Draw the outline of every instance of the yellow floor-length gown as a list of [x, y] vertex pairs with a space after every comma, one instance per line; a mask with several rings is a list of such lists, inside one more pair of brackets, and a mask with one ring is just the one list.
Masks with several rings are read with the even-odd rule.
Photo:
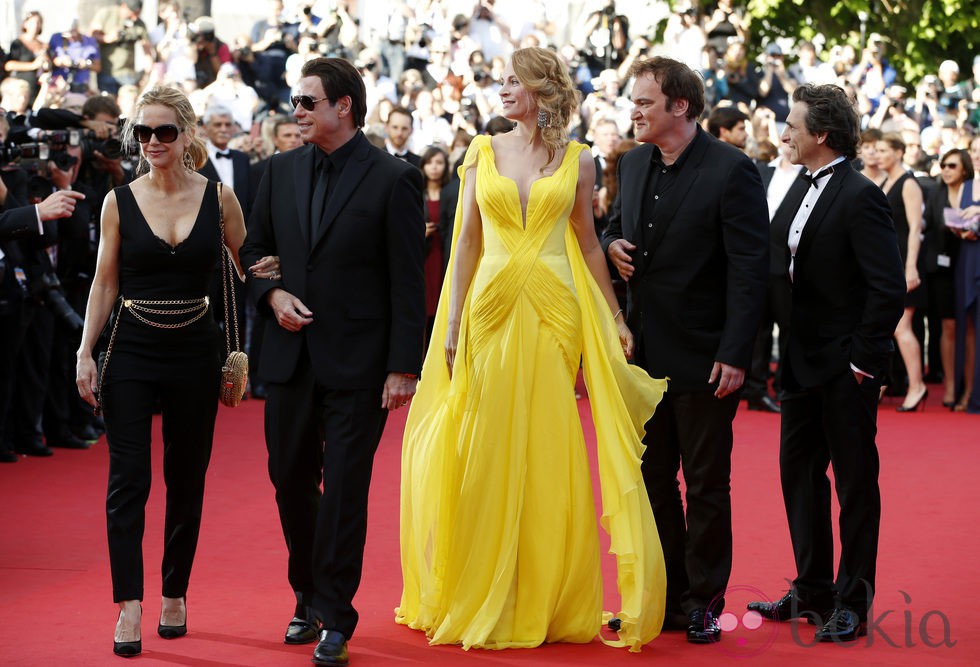
[[[574, 204], [581, 144], [571, 142], [556, 172], [533, 182], [524, 219], [516, 183], [497, 172], [489, 136], [479, 136], [471, 143], [459, 176], [475, 164], [477, 201], [482, 219], [483, 251], [464, 307], [458, 351], [451, 380], [443, 353], [451, 275], [445, 279], [432, 338], [404, 434], [401, 482], [401, 553], [404, 587], [395, 621], [425, 631], [431, 643], [487, 648], [532, 647], [545, 642], [592, 642], [604, 621], [599, 544], [589, 467], [574, 391], [575, 378], [582, 358], [597, 435], [604, 526], [611, 536], [611, 551], [616, 554], [622, 625], [618, 641], [606, 642], [636, 651], [659, 633], [664, 612], [665, 578], [662, 550], [640, 470], [643, 428], [667, 386], [624, 360], [612, 314], [585, 263], [568, 219]], [[461, 206], [457, 208], [455, 231], [460, 230]]]

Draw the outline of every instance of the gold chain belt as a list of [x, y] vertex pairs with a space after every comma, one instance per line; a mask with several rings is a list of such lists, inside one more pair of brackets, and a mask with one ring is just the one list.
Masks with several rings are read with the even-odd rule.
[[[202, 317], [207, 313], [210, 299], [206, 296], [198, 299], [176, 300], [149, 300], [123, 299], [122, 307], [129, 310], [136, 319], [150, 326], [163, 329], [177, 329], [190, 325]], [[181, 322], [166, 324], [153, 321], [143, 315], [185, 315], [195, 313], [191, 318]], [[154, 308], [154, 306], [175, 306], [178, 308]]]

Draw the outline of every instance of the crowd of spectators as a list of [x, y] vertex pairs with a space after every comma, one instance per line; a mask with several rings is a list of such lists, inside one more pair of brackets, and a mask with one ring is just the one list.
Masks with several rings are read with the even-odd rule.
[[[777, 148], [794, 87], [804, 83], [837, 83], [852, 95], [866, 129], [900, 137], [905, 149], [901, 157], [927, 195], [941, 172], [941, 155], [973, 146], [973, 164], [980, 165], [980, 54], [966, 73], [952, 60], [936, 63], [934, 72], [916, 81], [903, 80], [888, 60], [889, 39], [872, 32], [865, 41], [824, 48], [825, 41], [758, 41], [743, 8], [730, 0], [700, 5], [690, 0], [646, 4], [660, 25], [629, 17], [611, 0], [592, 3], [570, 23], [567, 3], [548, 0], [399, 0], [385, 4], [386, 16], [366, 18], [355, 0], [268, 0], [268, 12], [247, 34], [229, 35], [209, 16], [189, 16], [178, 0], [160, 0], [157, 17], [148, 20], [140, 0], [119, 0], [99, 10], [87, 26], [75, 20], [66, 32], [48, 33], [41, 12], [29, 10], [20, 17], [20, 34], [0, 55], [0, 170], [0, 210], [42, 199], [55, 188], [71, 188], [87, 192], [86, 203], [39, 240], [0, 239], [0, 342], [5, 349], [0, 377], [17, 379], [16, 390], [0, 390], [0, 445], [23, 454], [51, 453], [45, 443], [81, 447], [99, 435], [100, 424], [74, 399], [72, 361], [57, 345], [69, 346], [76, 335], [65, 316], [46, 322], [51, 289], [64, 291], [75, 314], [83, 312], [97, 244], [100, 202], [110, 188], [131, 179], [137, 160], [118, 143], [117, 128], [144, 88], [166, 82], [186, 92], [202, 120], [215, 107], [232, 119], [229, 148], [243, 152], [254, 166], [277, 150], [273, 132], [290, 113], [289, 96], [304, 60], [321, 55], [346, 57], [360, 70], [367, 87], [367, 137], [390, 152], [417, 159], [438, 146], [453, 167], [471, 140], [495, 119], [500, 75], [509, 53], [522, 46], [552, 47], [566, 63], [582, 97], [580, 112], [572, 121], [572, 136], [591, 145], [600, 172], [594, 206], [599, 230], [615, 194], [615, 161], [632, 146], [629, 68], [635, 59], [650, 55], [672, 56], [704, 74], [709, 111], [729, 107], [745, 115], [740, 147], [762, 165], [779, 161]], [[923, 345], [927, 382], [942, 378], [940, 314], [917, 307], [915, 328]], [[48, 398], [45, 409], [22, 406], [31, 390]], [[873, 164], [861, 164], [867, 176], [884, 180]], [[50, 289], [44, 276], [54, 276], [62, 286]], [[0, 458], [16, 459], [2, 448]]]

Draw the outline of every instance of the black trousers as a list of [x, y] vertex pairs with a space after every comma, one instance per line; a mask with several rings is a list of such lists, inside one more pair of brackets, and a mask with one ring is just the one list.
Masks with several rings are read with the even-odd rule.
[[55, 317], [47, 307], [42, 304], [34, 303], [27, 308], [30, 312], [28, 326], [17, 360], [16, 388], [11, 404], [7, 425], [8, 437], [13, 444], [20, 443], [24, 445], [33, 441], [42, 443], [42, 421], [46, 397], [55, 327]]
[[111, 380], [111, 370], [101, 395], [109, 452], [109, 475], [106, 505], [107, 528], [114, 601], [144, 599], [142, 542], [145, 523], [145, 506], [151, 485], [151, 425], [154, 408], [159, 400], [162, 417], [164, 482], [167, 486], [162, 567], [162, 594], [167, 597], [181, 597], [186, 594], [200, 529], [206, 472], [210, 461], [219, 390], [219, 373], [218, 369], [203, 371], [198, 381], [161, 379], [152, 381]]
[[[835, 592], [840, 602], [864, 617], [872, 600], [875, 582], [881, 503], [878, 481], [879, 459], [875, 441], [880, 379], [865, 378], [859, 385], [849, 369], [823, 385], [788, 394], [782, 402], [780, 460], [781, 483], [797, 570], [794, 586], [804, 597]], [[841, 556], [835, 585], [833, 572], [834, 556], [830, 483], [827, 473], [829, 464], [833, 466], [836, 490], [841, 509], [839, 522]]]
[[325, 628], [339, 631], [349, 638], [353, 633], [359, 617], [352, 603], [360, 581], [367, 526], [368, 493], [374, 458], [387, 419], [387, 411], [381, 408], [382, 387], [353, 390], [324, 389], [316, 380], [307, 356], [303, 353], [294, 376], [288, 383], [268, 383], [266, 406], [266, 437], [269, 456], [269, 474], [275, 489], [280, 519], [288, 550], [288, 579], [299, 603], [313, 609]]
[[[740, 397], [739, 391], [718, 400], [711, 391], [669, 392], [664, 397], [647, 426], [642, 472], [657, 524], [665, 556], [667, 579], [667, 607], [669, 611], [688, 613], [695, 609], [710, 607], [717, 614], [724, 608], [723, 594], [728, 584], [732, 565], [732, 528], [730, 482], [733, 438], [732, 425]], [[681, 498], [678, 477], [678, 471], [683, 471], [686, 487], [686, 517]]]

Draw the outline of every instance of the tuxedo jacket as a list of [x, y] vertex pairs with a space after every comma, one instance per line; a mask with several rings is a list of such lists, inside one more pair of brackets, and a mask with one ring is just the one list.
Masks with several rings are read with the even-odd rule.
[[7, 240], [17, 237], [27, 236], [33, 233], [38, 235], [38, 219], [35, 205], [29, 205], [9, 209], [0, 213], [0, 241]]
[[[229, 149], [233, 166], [234, 182], [231, 184], [247, 221], [250, 212], [249, 208], [253, 197], [250, 193], [250, 161], [247, 154], [241, 151], [233, 149]], [[198, 171], [209, 179], [217, 182], [221, 180], [210, 158]]]
[[628, 324], [636, 337], [646, 369], [656, 377], [670, 377], [672, 389], [690, 391], [710, 389], [708, 379], [715, 360], [746, 370], [750, 365], [754, 340], [764, 305], [768, 273], [769, 224], [766, 197], [756, 165], [743, 153], [699, 129], [672, 188], [657, 203], [652, 220], [642, 219], [645, 191], [654, 157], [661, 153], [653, 144], [642, 145], [623, 155], [618, 165], [618, 191], [602, 241], [604, 252], [612, 241], [622, 237], [638, 247], [633, 254], [634, 274], [628, 282]]
[[[357, 142], [341, 173], [336, 175], [315, 235], [311, 239], [310, 212], [314, 183], [316, 146], [310, 145], [272, 156], [258, 189], [241, 254], [243, 266], [249, 266], [266, 254], [280, 256], [281, 280], [249, 279], [249, 291], [259, 310], [268, 315], [258, 376], [268, 382], [288, 382], [298, 363], [311, 363], [319, 383], [330, 389], [370, 389], [380, 387], [389, 372], [420, 373], [426, 317], [423, 276], [424, 229], [422, 175], [418, 169], [372, 146], [360, 131], [352, 140]], [[294, 334], [279, 326], [265, 297], [275, 287], [283, 288], [304, 303], [313, 312], [313, 322]]]
[[[836, 166], [803, 229], [793, 264], [791, 321], [783, 386], [790, 389], [816, 387], [849, 368], [851, 364], [870, 375], [879, 376], [893, 347], [892, 337], [903, 312], [906, 289], [905, 273], [887, 199], [878, 186], [855, 170], [846, 160]], [[781, 240], [783, 264], [787, 277], [791, 258], [788, 248], [790, 228], [799, 206], [800, 197], [793, 194], [800, 186], [794, 183], [773, 219], [773, 235]]]

